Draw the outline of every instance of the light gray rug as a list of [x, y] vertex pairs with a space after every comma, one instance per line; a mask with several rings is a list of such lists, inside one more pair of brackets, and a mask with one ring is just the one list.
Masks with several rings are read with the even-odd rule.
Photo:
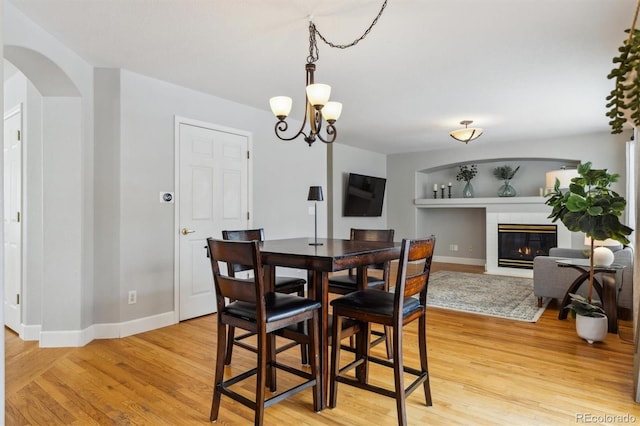
[[533, 293], [533, 279], [482, 274], [445, 271], [440, 271], [430, 274], [427, 301], [428, 306], [528, 322], [536, 322], [547, 306], [551, 299], [545, 298], [542, 309], [537, 307], [537, 299]]

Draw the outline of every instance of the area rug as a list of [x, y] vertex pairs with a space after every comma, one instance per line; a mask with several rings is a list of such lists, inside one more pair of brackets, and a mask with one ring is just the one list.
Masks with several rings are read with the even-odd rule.
[[427, 301], [427, 306], [528, 322], [536, 322], [542, 314], [551, 299], [545, 297], [542, 308], [537, 307], [537, 299], [533, 293], [533, 280], [528, 278], [511, 277], [494, 275], [444, 271], [438, 271], [430, 274]]

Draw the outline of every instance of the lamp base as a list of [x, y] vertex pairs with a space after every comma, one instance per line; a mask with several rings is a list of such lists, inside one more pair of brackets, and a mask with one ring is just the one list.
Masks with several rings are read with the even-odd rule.
[[324, 243], [315, 242], [313, 243], [309, 243], [309, 245], [314, 246], [322, 246], [323, 244]]

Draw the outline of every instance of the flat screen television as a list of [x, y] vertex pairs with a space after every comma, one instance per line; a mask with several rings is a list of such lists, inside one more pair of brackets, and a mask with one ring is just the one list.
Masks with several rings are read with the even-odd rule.
[[348, 177], [344, 207], [344, 216], [369, 217], [381, 216], [385, 189], [386, 185], [386, 179], [382, 178], [350, 173]]

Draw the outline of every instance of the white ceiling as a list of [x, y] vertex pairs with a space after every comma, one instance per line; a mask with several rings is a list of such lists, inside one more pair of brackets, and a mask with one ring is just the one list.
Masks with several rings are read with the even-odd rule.
[[[339, 142], [383, 153], [411, 152], [465, 145], [447, 136], [464, 119], [474, 119], [474, 125], [485, 129], [484, 135], [473, 144], [491, 144], [609, 130], [604, 99], [614, 85], [606, 77], [635, 12], [636, 0], [389, 0], [386, 10], [367, 38], [356, 46], [345, 50], [332, 48], [317, 40], [320, 53], [315, 80], [333, 85], [332, 99], [344, 102], [343, 116], [337, 123]], [[348, 43], [361, 35], [379, 11], [384, 0], [208, 0], [9, 0], [30, 18], [95, 66], [123, 68], [269, 111], [268, 98], [285, 94], [294, 97], [293, 115], [301, 119], [304, 90], [304, 67], [308, 53], [308, 15], [326, 38], [336, 43]]]

